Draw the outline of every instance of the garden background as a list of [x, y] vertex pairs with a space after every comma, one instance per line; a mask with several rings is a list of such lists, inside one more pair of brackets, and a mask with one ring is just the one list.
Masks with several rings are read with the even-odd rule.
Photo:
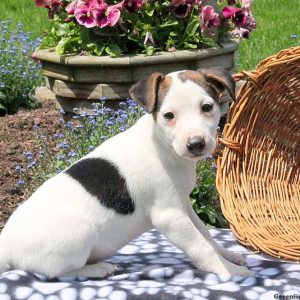
[[[13, 115], [0, 116], [0, 227], [2, 227], [8, 217], [18, 204], [28, 196], [33, 188], [39, 185], [46, 176], [51, 175], [96, 146], [98, 141], [125, 129], [128, 124], [132, 124], [136, 120], [129, 118], [139, 110], [133, 103], [124, 104], [116, 114], [108, 110], [103, 111], [101, 107], [95, 107], [95, 117], [90, 119], [83, 114], [67, 123], [52, 101], [45, 101], [40, 109], [29, 110], [23, 109]], [[33, 0], [1, 0], [0, 7], [1, 34], [0, 47], [0, 67], [2, 71], [11, 64], [11, 72], [22, 72], [22, 80], [15, 81], [6, 76], [0, 76], [0, 99], [2, 88], [9, 85], [17, 102], [22, 98], [29, 101], [26, 97], [36, 85], [42, 84], [40, 70], [30, 56], [30, 52], [40, 42], [35, 40], [40, 38], [48, 25], [47, 10], [36, 7]], [[250, 40], [242, 40], [237, 58], [236, 70], [251, 70], [263, 59], [285, 48], [299, 45], [300, 33], [299, 19], [300, 11], [300, 5], [299, 0], [253, 0], [253, 14], [257, 22], [257, 29], [251, 33]], [[199, 214], [205, 221], [213, 225], [220, 226], [225, 225], [217, 208], [218, 206], [217, 194], [214, 185], [214, 161], [210, 159], [199, 167], [199, 179], [202, 183], [193, 192], [192, 197]], [[105, 128], [94, 130], [94, 125], [101, 118], [106, 118]], [[19, 47], [17, 51], [18, 55], [9, 57], [6, 52], [8, 47]], [[10, 30], [4, 26], [14, 28], [22, 38], [13, 38]], [[118, 117], [119, 123], [111, 127], [110, 119]], [[92, 130], [95, 133], [92, 140], [86, 138]], [[72, 142], [82, 140], [82, 144]], [[122, 125], [126, 118], [126, 127]], [[102, 130], [106, 131], [105, 137]], [[71, 130], [75, 126], [77, 130]], [[7, 61], [12, 60], [15, 64]]]

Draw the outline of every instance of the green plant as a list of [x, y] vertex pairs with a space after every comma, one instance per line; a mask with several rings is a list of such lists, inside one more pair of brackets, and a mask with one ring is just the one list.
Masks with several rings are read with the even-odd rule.
[[58, 54], [75, 53], [88, 53], [94, 55], [109, 55], [113, 57], [128, 53], [132, 54], [143, 53], [150, 55], [158, 51], [174, 51], [178, 49], [196, 49], [216, 45], [232, 36], [247, 37], [255, 27], [255, 22], [251, 13], [251, 0], [223, 1], [218, 1], [219, 8], [217, 12], [214, 7], [202, 4], [202, 0], [164, 0], [160, 1], [140, 0], [45, 0], [35, 0], [37, 5], [48, 9], [49, 18], [53, 19], [51, 26], [40, 47], [44, 48], [55, 47]]
[[0, 21], [0, 50], [1, 54], [0, 59], [0, 110], [4, 113], [15, 113], [20, 107], [27, 108], [36, 108], [39, 104], [33, 99], [33, 93], [36, 87], [42, 83], [42, 78], [40, 69], [36, 62], [31, 58], [31, 54], [40, 43], [40, 39], [34, 41], [30, 39], [30, 34], [23, 31], [23, 25], [19, 23], [16, 27], [12, 21]]
[[195, 211], [202, 220], [207, 224], [216, 227], [227, 227], [227, 223], [223, 216], [219, 206], [218, 195], [215, 183], [216, 173], [216, 168], [214, 163], [211, 158], [206, 160], [198, 162], [197, 173], [197, 184], [196, 186], [190, 195], [192, 205]]
[[144, 113], [141, 107], [132, 100], [120, 103], [120, 109], [115, 110], [105, 107], [103, 101], [99, 104], [94, 104], [93, 109], [93, 113], [80, 112], [80, 109], [75, 108], [73, 117], [68, 122], [63, 118], [60, 119], [62, 127], [61, 132], [57, 132], [52, 136], [46, 132], [42, 132], [39, 126], [35, 126], [36, 138], [36, 142], [39, 149], [37, 153], [25, 152], [24, 154], [28, 163], [22, 166], [17, 166], [17, 169], [20, 173], [19, 185], [23, 186], [23, 190], [28, 194], [32, 193], [35, 189], [48, 179], [63, 170], [98, 146], [107, 139], [125, 130], [135, 123]]

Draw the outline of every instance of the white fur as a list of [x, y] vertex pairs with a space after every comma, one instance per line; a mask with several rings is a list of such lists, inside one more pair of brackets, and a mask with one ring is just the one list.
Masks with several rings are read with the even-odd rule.
[[[99, 201], [85, 190], [80, 184], [65, 173], [60, 173], [47, 181], [25, 202], [13, 213], [2, 232], [0, 239], [0, 272], [10, 268], [17, 268], [42, 273], [52, 277], [63, 275], [77, 275], [95, 277], [103, 277], [112, 273], [115, 269], [112, 265], [105, 263], [86, 265], [112, 256], [117, 250], [142, 233], [154, 227], [161, 231], [169, 240], [185, 252], [199, 269], [230, 275], [251, 275], [246, 267], [238, 266], [244, 262], [242, 255], [232, 253], [218, 246], [210, 236], [208, 231], [194, 212], [189, 201], [189, 195], [195, 184], [196, 178], [195, 170], [197, 161], [210, 153], [214, 146], [214, 138], [221, 111], [215, 102], [213, 112], [203, 114], [200, 109], [203, 103], [214, 103], [213, 99], [197, 84], [188, 80], [184, 83], [179, 80], [176, 73], [171, 73], [172, 84], [164, 100], [156, 119], [150, 114], [143, 116], [136, 124], [126, 131], [108, 140], [85, 157], [99, 157], [108, 159], [116, 165], [126, 180], [130, 194], [135, 204], [134, 214], [121, 215], [101, 205]], [[201, 157], [193, 157], [186, 149], [187, 138], [194, 135], [201, 136], [206, 140], [206, 147]], [[162, 115], [170, 110], [175, 113], [175, 121], [171, 125]]]

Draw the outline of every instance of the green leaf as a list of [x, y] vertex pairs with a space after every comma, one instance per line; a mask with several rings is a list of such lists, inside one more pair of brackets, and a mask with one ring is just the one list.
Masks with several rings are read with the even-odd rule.
[[185, 42], [184, 43], [184, 48], [187, 49], [197, 49], [197, 45]]
[[53, 28], [55, 32], [56, 35], [58, 36], [62, 36], [67, 35], [65, 34], [69, 31], [69, 27], [68, 23], [54, 23]]
[[193, 36], [198, 28], [199, 28], [200, 25], [199, 20], [198, 18], [194, 18], [187, 26], [186, 32], [189, 36]]
[[176, 20], [168, 20], [167, 22], [163, 23], [160, 25], [159, 26], [160, 28], [164, 28], [172, 26], [176, 26], [178, 25], [178, 21]]
[[112, 57], [116, 57], [121, 55], [122, 52], [119, 46], [115, 44], [112, 44], [108, 46], [105, 49], [106, 53]]
[[152, 9], [148, 9], [146, 10], [146, 14], [151, 17], [153, 16], [155, 8], [154, 10], [154, 6]]
[[[0, 91], [0, 100], [5, 100], [7, 97], [4, 93]], [[0, 103], [0, 105], [1, 105], [1, 104]]]
[[209, 219], [209, 221], [213, 224], [215, 224], [216, 220], [216, 213], [212, 212], [208, 212], [207, 215]]
[[60, 40], [55, 49], [58, 54], [61, 55], [65, 53], [64, 51], [66, 42], [66, 40], [68, 39], [64, 38]]
[[63, 166], [64, 164], [64, 162], [60, 160], [59, 160], [55, 162], [55, 168], [57, 168], [57, 169]]
[[146, 54], [150, 56], [153, 55], [155, 48], [152, 46], [146, 46]]

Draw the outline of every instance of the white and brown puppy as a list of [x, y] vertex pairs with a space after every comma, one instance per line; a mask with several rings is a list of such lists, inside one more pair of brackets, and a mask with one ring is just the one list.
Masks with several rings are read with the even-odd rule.
[[215, 135], [220, 116], [220, 111], [218, 101], [221, 93], [226, 89], [233, 98], [235, 85], [231, 76], [224, 71], [210, 70], [173, 72], [165, 76], [159, 73], [153, 73], [150, 77], [135, 84], [130, 91], [132, 98], [145, 107], [148, 113], [129, 129], [108, 140], [89, 154], [61, 173], [48, 180], [24, 203], [11, 216], [0, 236], [0, 271], [14, 268], [43, 273], [51, 278], [64, 275], [72, 275], [92, 277], [104, 277], [114, 272], [115, 266], [101, 261], [111, 256], [119, 249], [133, 239], [151, 228], [156, 228], [185, 253], [199, 269], [222, 274], [250, 276], [251, 272], [245, 266], [243, 257], [221, 248], [210, 236], [208, 231], [192, 209], [188, 196], [196, 183], [196, 162], [207, 156], [215, 148]]

